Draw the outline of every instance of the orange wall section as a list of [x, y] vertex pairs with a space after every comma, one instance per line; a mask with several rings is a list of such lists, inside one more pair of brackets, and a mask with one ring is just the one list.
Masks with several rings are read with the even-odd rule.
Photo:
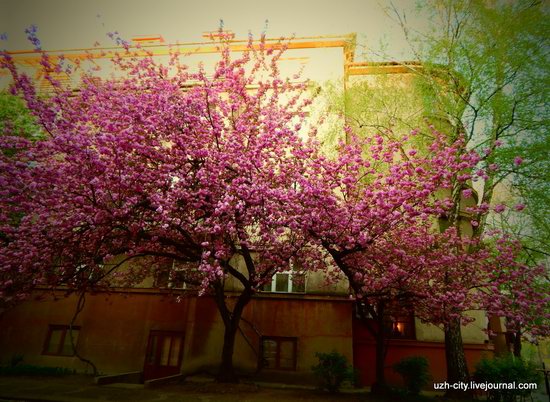
[[[142, 370], [143, 366], [149, 331], [155, 329], [185, 331], [188, 302], [185, 298], [179, 304], [169, 297], [145, 293], [124, 293], [114, 292], [110, 294], [87, 295], [85, 305], [75, 324], [81, 327], [77, 345], [77, 349], [82, 356], [91, 359], [102, 373], [116, 373]], [[76, 295], [65, 297], [61, 292], [43, 294], [40, 301], [27, 301], [0, 315], [0, 364], [6, 364], [14, 355], [22, 355], [24, 364], [64, 367], [82, 371], [86, 371], [86, 365], [75, 357], [42, 355], [42, 351], [50, 324], [68, 325], [74, 313], [77, 301]]]
[[[151, 290], [130, 290], [86, 295], [86, 303], [75, 324], [81, 327], [77, 347], [82, 356], [93, 361], [101, 373], [110, 374], [143, 370], [149, 334], [151, 330], [176, 331], [185, 333], [181, 372], [185, 374], [207, 371], [215, 373], [220, 360], [224, 327], [213, 298], [208, 296], [200, 297], [189, 293], [178, 302], [174, 296]], [[353, 358], [352, 339], [352, 301], [346, 298], [325, 297], [301, 295], [283, 295], [266, 294], [255, 297], [245, 309], [241, 326], [242, 331], [237, 334], [233, 364], [241, 373], [285, 381], [313, 382], [311, 367], [317, 363], [316, 352], [328, 352], [335, 350], [345, 355], [351, 363]], [[74, 357], [42, 355], [42, 351], [49, 325], [69, 325], [78, 301], [76, 295], [65, 297], [62, 292], [40, 293], [40, 299], [29, 300], [0, 315], [0, 364], [7, 364], [13, 356], [22, 355], [25, 364], [64, 367], [83, 372], [87, 366]], [[261, 336], [297, 337], [297, 360], [296, 371], [258, 370]], [[228, 305], [232, 297], [229, 293]]]
[[[394, 371], [392, 366], [403, 358], [413, 356], [424, 356], [428, 361], [431, 381], [427, 387], [432, 387], [432, 382], [443, 382], [447, 379], [445, 348], [444, 342], [421, 341], [407, 339], [390, 339], [385, 360], [385, 376], [388, 384], [398, 386], [404, 386], [401, 376]], [[353, 343], [353, 365], [359, 372], [360, 381], [363, 386], [371, 386], [375, 381], [375, 362], [376, 352], [374, 339], [359, 320], [353, 319], [354, 332]], [[494, 345], [487, 343], [464, 343], [464, 350], [470, 375], [472, 374], [478, 361], [484, 357], [491, 358], [494, 353]]]

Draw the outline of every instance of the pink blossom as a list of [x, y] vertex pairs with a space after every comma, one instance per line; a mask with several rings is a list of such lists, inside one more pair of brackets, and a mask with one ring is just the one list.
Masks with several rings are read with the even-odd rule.
[[496, 213], [500, 213], [504, 212], [504, 211], [506, 208], [506, 206], [502, 204], [497, 204], [496, 206], [495, 204], [494, 210]]

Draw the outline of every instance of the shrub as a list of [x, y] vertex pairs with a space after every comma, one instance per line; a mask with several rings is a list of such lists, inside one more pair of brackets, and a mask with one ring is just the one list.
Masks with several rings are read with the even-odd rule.
[[314, 374], [319, 380], [321, 389], [325, 389], [331, 393], [335, 393], [339, 392], [341, 386], [345, 381], [353, 382], [355, 377], [353, 368], [349, 364], [345, 356], [335, 351], [328, 353], [316, 353], [316, 357], [320, 360], [318, 365], [311, 367]]
[[418, 395], [423, 387], [428, 384], [430, 378], [428, 361], [425, 357], [417, 356], [412, 356], [410, 357], [405, 357], [395, 364], [393, 365], [393, 369], [402, 376], [408, 393], [412, 395]]
[[17, 354], [12, 356], [9, 362], [9, 367], [14, 367], [16, 366], [23, 361], [23, 355], [19, 354]]
[[[484, 359], [477, 363], [474, 375], [474, 380], [479, 383], [508, 384], [513, 383], [517, 384], [522, 383], [539, 383], [541, 379], [541, 375], [534, 364], [509, 354], [505, 356], [499, 357], [492, 359]], [[531, 395], [532, 390], [506, 389], [492, 389], [487, 391], [488, 395], [488, 401], [501, 402], [507, 402], [516, 401], [517, 397], [527, 397]]]
[[74, 371], [67, 368], [39, 366], [31, 365], [18, 364], [14, 366], [0, 366], [0, 375], [5, 376], [15, 376], [19, 375], [24, 376], [62, 376], [75, 373]]

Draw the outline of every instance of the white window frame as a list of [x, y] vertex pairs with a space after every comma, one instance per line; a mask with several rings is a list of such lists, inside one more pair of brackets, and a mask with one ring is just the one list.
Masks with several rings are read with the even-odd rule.
[[[269, 290], [264, 290], [264, 292], [281, 293], [299, 293], [301, 294], [306, 293], [307, 287], [307, 276], [305, 272], [298, 272], [291, 270], [284, 271], [278, 272], [272, 276], [271, 285]], [[281, 275], [282, 274], [288, 275], [288, 284], [286, 290], [276, 290], [276, 280], [277, 275]], [[304, 276], [304, 291], [295, 291], [293, 288], [293, 279], [294, 275]]]

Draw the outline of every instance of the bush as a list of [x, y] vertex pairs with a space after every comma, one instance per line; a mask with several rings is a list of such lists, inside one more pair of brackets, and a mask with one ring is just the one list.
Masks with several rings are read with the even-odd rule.
[[[499, 357], [492, 359], [484, 359], [477, 363], [474, 375], [474, 380], [479, 383], [505, 384], [515, 383], [516, 385], [520, 383], [539, 383], [541, 380], [541, 375], [534, 364], [509, 354], [505, 356]], [[532, 390], [507, 389], [493, 389], [487, 391], [488, 397], [488, 401], [501, 402], [507, 402], [516, 401], [518, 397], [527, 397], [531, 395]]]
[[345, 356], [335, 351], [328, 353], [316, 353], [316, 356], [319, 360], [319, 364], [311, 368], [314, 374], [319, 380], [321, 389], [325, 389], [331, 393], [337, 393], [344, 382], [353, 382], [355, 378], [355, 374], [353, 369], [349, 364]]
[[14, 367], [16, 366], [24, 360], [23, 355], [17, 354], [12, 356], [9, 362], [9, 367]]
[[402, 376], [407, 392], [412, 395], [418, 395], [423, 387], [427, 385], [430, 380], [429, 367], [428, 361], [425, 357], [417, 356], [412, 356], [410, 357], [406, 357], [402, 359], [397, 363], [393, 365], [393, 369]]
[[18, 364], [14, 366], [0, 366], [0, 375], [5, 376], [15, 376], [19, 375], [24, 376], [62, 376], [75, 373], [74, 371], [67, 368], [39, 366], [31, 365]]

